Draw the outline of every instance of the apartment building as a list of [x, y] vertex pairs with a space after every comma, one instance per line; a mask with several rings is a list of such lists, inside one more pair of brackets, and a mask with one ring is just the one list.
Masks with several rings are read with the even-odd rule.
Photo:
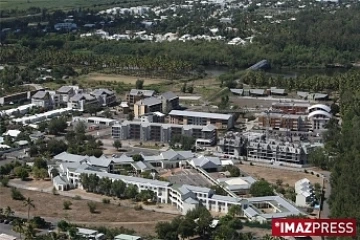
[[238, 157], [246, 154], [246, 146], [247, 138], [242, 134], [238, 132], [226, 132], [224, 136], [219, 139], [217, 146], [219, 152], [236, 157]]
[[38, 92], [34, 94], [31, 98], [31, 103], [39, 107], [41, 107], [47, 109], [51, 109], [53, 106], [53, 102], [51, 98], [50, 93], [46, 91], [38, 91]]
[[126, 97], [128, 104], [133, 105], [138, 101], [142, 99], [150, 97], [154, 97], [155, 95], [155, 91], [153, 90], [149, 90], [135, 89], [131, 89], [131, 90], [126, 96]]
[[160, 99], [153, 97], [148, 97], [150, 98], [145, 98], [138, 101], [134, 104], [134, 117], [137, 119], [141, 116], [147, 113], [156, 112], [162, 112], [162, 102]]
[[190, 125], [198, 125], [202, 126], [209, 125], [209, 124], [213, 125], [218, 129], [230, 129], [234, 127], [234, 122], [233, 115], [229, 114], [222, 114], [214, 113], [200, 112], [186, 111], [172, 110], [169, 114], [169, 121], [171, 124]]
[[159, 97], [162, 103], [162, 113], [168, 113], [172, 110], [178, 109], [180, 105], [179, 104], [179, 97], [175, 94], [174, 93], [169, 91], [170, 92], [166, 92], [160, 95]]
[[91, 93], [98, 101], [101, 106], [109, 106], [115, 104], [117, 100], [116, 101], [116, 96], [114, 92], [110, 90], [102, 88], [100, 89], [96, 89], [92, 92]]
[[4, 96], [0, 98], [0, 105], [16, 104], [21, 103], [23, 102], [31, 99], [31, 96], [37, 92], [37, 90], [33, 90], [33, 91], [22, 92], [9, 95]]
[[200, 139], [204, 142], [207, 142], [210, 146], [216, 144], [216, 129], [212, 126], [183, 125], [154, 123], [135, 121], [125, 121], [120, 124], [112, 125], [112, 134], [113, 138], [124, 140], [129, 139], [137, 140], [143, 142], [148, 141], [152, 141], [166, 143], [170, 143], [172, 136], [178, 135], [182, 135], [191, 136], [198, 140]]
[[71, 97], [78, 93], [81, 93], [82, 90], [77, 86], [63, 86], [56, 90], [56, 94], [58, 94], [60, 96], [61, 102], [66, 103], [70, 100]]
[[306, 114], [308, 111], [308, 109], [311, 105], [309, 103], [289, 102], [276, 102], [272, 104], [272, 110], [278, 110], [286, 114]]
[[305, 116], [293, 114], [287, 114], [276, 112], [263, 112], [259, 114], [258, 115], [258, 123], [260, 128], [284, 129], [288, 129], [296, 131], [299, 131], [302, 127], [306, 121], [306, 114]]
[[99, 105], [98, 99], [92, 95], [91, 94], [83, 93], [78, 93], [80, 94], [76, 94], [70, 98], [67, 104], [68, 107], [73, 109], [76, 110], [83, 111], [91, 107], [98, 107]]
[[326, 129], [326, 126], [327, 124], [333, 116], [332, 116], [331, 112], [331, 108], [323, 104], [317, 104], [308, 108], [308, 111], [309, 113], [307, 117], [308, 121], [310, 122], [311, 128], [314, 131], [320, 131]]

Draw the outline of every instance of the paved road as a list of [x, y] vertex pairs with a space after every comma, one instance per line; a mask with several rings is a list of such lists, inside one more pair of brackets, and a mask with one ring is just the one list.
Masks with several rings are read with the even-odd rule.
[[12, 230], [13, 226], [10, 224], [8, 224], [0, 223], [0, 233], [2, 233], [12, 236], [19, 238], [20, 238], [20, 234]]
[[328, 218], [330, 214], [330, 208], [328, 202], [328, 201], [330, 197], [331, 192], [330, 177], [331, 173], [326, 171], [322, 172], [321, 173], [325, 176], [324, 181], [325, 195], [324, 193], [325, 200], [323, 203], [322, 210], [320, 214], [320, 217], [323, 218]]

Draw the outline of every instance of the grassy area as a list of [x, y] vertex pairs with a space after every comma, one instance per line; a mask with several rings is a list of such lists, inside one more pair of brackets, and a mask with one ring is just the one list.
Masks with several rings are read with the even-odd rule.
[[98, 73], [94, 72], [87, 75], [84, 75], [80, 77], [79, 76], [79, 80], [86, 82], [100, 81], [113, 82], [121, 82], [125, 84], [130, 84], [135, 85], [136, 81], [140, 79], [144, 80], [144, 86], [146, 86], [154, 84], [165, 84], [169, 82], [169, 80], [161, 79], [155, 79], [143, 77], [128, 76], [126, 75], [108, 74]]
[[[102, 5], [114, 3], [116, 1], [112, 0], [100, 0], [102, 1], [94, 0], [62, 0], [58, 1], [54, 0], [0, 0], [0, 9], [2, 10], [13, 9], [17, 9], [21, 10], [26, 9], [33, 7], [37, 7], [42, 8], [44, 7], [51, 10], [58, 9], [65, 10], [82, 7], [83, 8], [88, 7], [92, 7], [95, 5], [103, 4]], [[122, 2], [124, 1], [120, 1], [118, 2]]]

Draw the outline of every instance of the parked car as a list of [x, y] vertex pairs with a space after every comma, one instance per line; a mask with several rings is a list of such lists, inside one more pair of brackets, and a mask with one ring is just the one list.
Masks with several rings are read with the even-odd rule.
[[10, 221], [6, 219], [5, 221], [4, 219], [4, 224], [9, 224]]

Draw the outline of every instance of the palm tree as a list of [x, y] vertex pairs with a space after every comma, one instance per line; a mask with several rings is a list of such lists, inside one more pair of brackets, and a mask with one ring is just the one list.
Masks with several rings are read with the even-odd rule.
[[27, 220], [29, 221], [30, 214], [30, 210], [31, 208], [35, 208], [35, 205], [33, 204], [33, 200], [28, 197], [29, 198], [25, 199], [23, 203], [24, 203], [24, 206], [28, 208], [28, 216]]
[[13, 212], [15, 211], [11, 211], [13, 210], [9, 207], [11, 206], [7, 206], [7, 207], [4, 212], [5, 217], [7, 218], [15, 213]]
[[24, 233], [24, 229], [23, 227], [24, 225], [22, 221], [18, 219], [15, 219], [13, 223], [13, 229], [14, 231], [19, 233], [20, 235], [20, 239], [22, 239], [22, 233]]
[[37, 239], [35, 238], [36, 234], [35, 230], [32, 224], [28, 223], [24, 233], [25, 233], [25, 239]]

